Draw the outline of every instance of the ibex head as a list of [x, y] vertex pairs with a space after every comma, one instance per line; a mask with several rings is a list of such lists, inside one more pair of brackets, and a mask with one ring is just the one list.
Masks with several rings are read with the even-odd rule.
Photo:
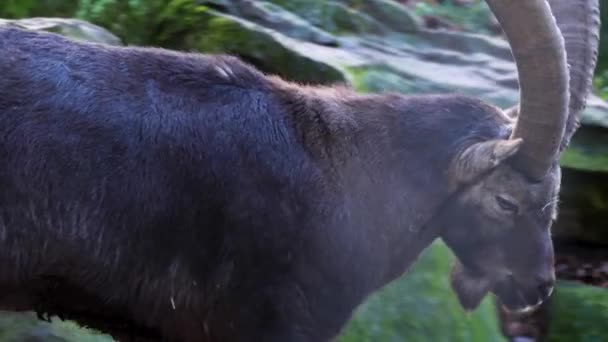
[[460, 190], [442, 213], [444, 230], [441, 236], [459, 259], [452, 276], [452, 284], [464, 308], [474, 309], [488, 292], [493, 292], [508, 310], [523, 310], [538, 306], [551, 294], [555, 280], [553, 249], [550, 230], [552, 222], [556, 217], [556, 207], [560, 183], [559, 157], [573, 135], [590, 89], [592, 77], [596, 62], [599, 31], [598, 0], [486, 0], [500, 23], [510, 43], [519, 74], [521, 100], [514, 116], [497, 109], [495, 114], [514, 118], [510, 138], [473, 142], [466, 146], [452, 162], [449, 177]]

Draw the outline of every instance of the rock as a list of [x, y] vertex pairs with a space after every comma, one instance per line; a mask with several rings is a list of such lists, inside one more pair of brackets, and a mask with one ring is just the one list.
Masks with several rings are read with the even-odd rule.
[[456, 297], [450, 288], [449, 281], [452, 254], [442, 242], [437, 241], [427, 249], [405, 277], [398, 279], [370, 297], [355, 313], [352, 319], [337, 342], [396, 341], [506, 341], [501, 333], [491, 296], [487, 297], [478, 309], [470, 313], [465, 313], [460, 306]]
[[251, 21], [228, 14], [218, 12], [202, 5], [197, 5], [187, 1], [176, 1], [162, 12], [158, 20], [162, 25], [151, 44], [179, 50], [197, 50], [209, 53], [226, 53], [238, 56], [255, 65], [260, 69], [296, 81], [310, 83], [326, 83], [345, 82], [345, 75], [339, 70], [327, 64], [313, 59], [306, 54], [292, 48], [292, 44], [296, 44], [315, 46], [323, 46], [291, 38], [276, 31], [262, 26]]
[[305, 40], [314, 43], [324, 45], [334, 46], [338, 45], [337, 39], [332, 34], [314, 26], [302, 18], [297, 15], [269, 2], [261, 1], [237, 1], [238, 9], [242, 15], [248, 19], [272, 29], [279, 31], [288, 36], [297, 39]]
[[382, 34], [387, 33], [391, 30], [384, 23], [371, 16], [366, 12], [352, 8], [341, 2], [329, 0], [269, 0], [273, 3], [301, 16], [315, 26], [323, 29], [334, 34], [350, 35], [355, 34]]
[[444, 29], [453, 30], [460, 29], [458, 26], [438, 16], [434, 15], [425, 15], [424, 17], [423, 15], [424, 25], [425, 27], [433, 30]]
[[376, 20], [382, 23], [395, 32], [410, 33], [414, 33], [419, 31], [423, 21], [418, 17], [408, 8], [393, 0], [368, 0], [364, 1], [358, 0], [340, 0], [340, 2], [344, 3], [350, 7], [364, 13], [368, 14]]
[[47, 18], [29, 18], [27, 19], [12, 20], [0, 19], [0, 25], [5, 25], [14, 26], [27, 29], [43, 31], [55, 32], [74, 39], [98, 43], [102, 43], [112, 45], [122, 45], [120, 39], [105, 29], [87, 22], [75, 19]]

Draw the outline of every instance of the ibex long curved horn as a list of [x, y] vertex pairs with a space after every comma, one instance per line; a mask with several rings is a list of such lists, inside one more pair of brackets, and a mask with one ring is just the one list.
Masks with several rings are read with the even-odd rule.
[[533, 179], [542, 179], [557, 159], [567, 120], [569, 107], [569, 78], [564, 40], [548, 3], [544, 0], [486, 0], [509, 40], [518, 71], [520, 87], [520, 113], [511, 138], [523, 138], [524, 143], [518, 154], [514, 157], [517, 167]]
[[561, 153], [568, 145], [572, 136], [578, 127], [580, 116], [585, 108], [587, 99], [591, 91], [594, 72], [597, 63], [600, 28], [599, 0], [548, 0], [564, 39], [567, 55], [567, 60], [570, 68], [569, 72], [570, 78], [570, 92], [569, 115], [560, 148]]

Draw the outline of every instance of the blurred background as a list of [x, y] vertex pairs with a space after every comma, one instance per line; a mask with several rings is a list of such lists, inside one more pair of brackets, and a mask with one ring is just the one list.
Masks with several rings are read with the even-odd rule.
[[[109, 44], [157, 46], [180, 50], [235, 54], [263, 70], [299, 82], [313, 84], [347, 83], [361, 92], [458, 93], [476, 96], [503, 107], [514, 105], [518, 97], [516, 70], [498, 25], [482, 0], [153, 0], [0, 0], [0, 25], [8, 23], [38, 30], [53, 31], [73, 38]], [[562, 160], [563, 180], [559, 222], [554, 226], [559, 284], [551, 300], [535, 313], [523, 316], [510, 316], [501, 311], [489, 296], [475, 312], [463, 313], [449, 287], [448, 276], [453, 256], [439, 240], [426, 250], [409, 274], [370, 297], [357, 311], [339, 340], [343, 342], [374, 341], [608, 341], [608, 196], [608, 89], [608, 35], [603, 33], [599, 62], [594, 83], [594, 96], [590, 98], [579, 130]], [[56, 319], [51, 323], [39, 322], [32, 313], [17, 314], [0, 312], [0, 341], [112, 341], [108, 337]], [[608, 0], [600, 0], [603, 21], [608, 23]]]

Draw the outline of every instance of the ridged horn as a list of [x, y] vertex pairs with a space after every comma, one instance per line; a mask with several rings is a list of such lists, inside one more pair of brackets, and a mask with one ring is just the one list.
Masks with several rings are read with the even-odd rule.
[[591, 91], [594, 72], [597, 63], [600, 31], [600, 9], [598, 0], [548, 0], [553, 13], [565, 41], [565, 45], [569, 67], [570, 83], [569, 87], [570, 91], [569, 113], [563, 138], [560, 148], [560, 153], [566, 148], [579, 125], [580, 117], [586, 106], [587, 99]]
[[508, 39], [518, 71], [520, 91], [519, 115], [511, 138], [522, 138], [524, 142], [517, 155], [513, 156], [516, 167], [533, 179], [539, 180], [543, 178], [549, 169], [557, 160], [567, 120], [569, 107], [569, 78], [564, 39], [546, 0], [486, 0]]

